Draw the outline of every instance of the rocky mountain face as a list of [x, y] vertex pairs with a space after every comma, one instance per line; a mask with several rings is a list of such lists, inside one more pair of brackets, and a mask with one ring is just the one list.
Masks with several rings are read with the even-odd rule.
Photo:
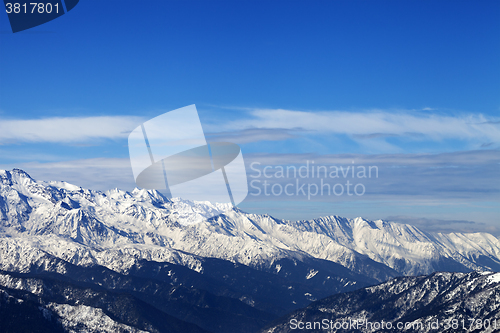
[[302, 329], [311, 332], [339, 331], [346, 332], [493, 332], [500, 332], [500, 273], [487, 272], [457, 273], [436, 272], [428, 276], [408, 277], [399, 277], [378, 285], [357, 290], [352, 292], [339, 294], [314, 302], [305, 308], [297, 310], [273, 323], [262, 332], [270, 333], [295, 332]]
[[[89, 325], [84, 331], [131, 331], [186, 332], [186, 325], [194, 325], [188, 332], [254, 332], [270, 321], [291, 311], [306, 306], [312, 301], [338, 293], [347, 292], [379, 283], [398, 276], [428, 274], [437, 271], [469, 272], [474, 271], [500, 271], [500, 240], [486, 233], [466, 234], [428, 234], [412, 226], [381, 221], [369, 221], [361, 218], [349, 219], [333, 216], [306, 221], [289, 221], [276, 219], [268, 215], [248, 214], [229, 205], [168, 199], [158, 192], [137, 189], [127, 192], [116, 189], [105, 192], [93, 191], [63, 182], [37, 182], [22, 170], [0, 171], [0, 282], [2, 302], [29, 312], [42, 313], [47, 325], [63, 323], [64, 329], [78, 331], [78, 327]], [[101, 318], [102, 327], [86, 322], [89, 317]], [[124, 314], [111, 305], [112, 300], [122, 302]], [[170, 331], [157, 318], [168, 318]]]

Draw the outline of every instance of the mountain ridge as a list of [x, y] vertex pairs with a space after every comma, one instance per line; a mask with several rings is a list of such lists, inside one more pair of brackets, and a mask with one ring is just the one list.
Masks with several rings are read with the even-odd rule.
[[[149, 247], [159, 252], [174, 252], [179, 251], [205, 257], [214, 257], [256, 267], [262, 267], [276, 259], [285, 258], [295, 258], [300, 260], [306, 256], [331, 261], [353, 270], [361, 270], [355, 267], [360, 260], [371, 261], [389, 267], [383, 272], [379, 272], [379, 281], [393, 276], [427, 274], [439, 269], [447, 262], [462, 270], [500, 270], [500, 241], [488, 233], [454, 233], [448, 234], [424, 232], [413, 226], [379, 220], [371, 221], [362, 218], [348, 219], [337, 216], [322, 217], [314, 220], [291, 221], [277, 219], [267, 215], [248, 214], [229, 205], [168, 199], [156, 191], [138, 190], [127, 192], [116, 189], [105, 192], [88, 190], [63, 182], [37, 182], [21, 169], [12, 171], [0, 171], [0, 220], [2, 232], [13, 237], [17, 235], [30, 236], [56, 235], [75, 243], [100, 249], [125, 248], [145, 249]], [[204, 220], [204, 214], [211, 216], [215, 212], [220, 215]]]
[[[24, 274], [18, 279], [38, 279], [43, 283], [54, 283], [56, 302], [46, 294], [36, 306], [27, 294], [11, 295], [17, 285], [0, 278], [3, 297], [12, 305], [16, 298], [31, 305], [20, 310], [34, 314], [39, 308], [49, 312], [68, 328], [80, 325], [78, 321], [92, 313], [106, 322], [110, 332], [115, 328], [161, 331], [163, 326], [157, 319], [163, 313], [172, 317], [179, 327], [195, 325], [199, 330], [213, 332], [254, 331], [271, 320], [333, 294], [350, 292], [403, 276], [422, 275], [444, 270], [466, 273], [473, 271], [500, 271], [500, 241], [488, 233], [426, 233], [413, 226], [379, 220], [371, 221], [361, 218], [349, 219], [334, 215], [311, 220], [293, 221], [277, 219], [269, 215], [250, 214], [228, 204], [189, 201], [178, 198], [169, 199], [154, 190], [135, 189], [130, 192], [115, 189], [103, 192], [86, 189], [61, 181], [36, 181], [22, 170], [0, 171], [0, 269], [3, 275]], [[89, 283], [92, 290], [102, 288], [111, 294], [118, 292], [125, 293], [124, 302], [139, 312], [152, 306], [155, 314], [148, 323], [138, 325], [119, 319], [122, 314], [114, 314], [105, 309], [112, 305], [99, 303], [77, 304], [63, 303], [63, 289], [55, 280], [79, 290], [81, 282]], [[141, 288], [138, 281], [145, 281], [144, 286], [156, 283], [164, 301], [171, 300], [177, 307], [167, 307], [148, 289]], [[221, 318], [237, 318], [245, 311], [250, 314], [225, 325]]]

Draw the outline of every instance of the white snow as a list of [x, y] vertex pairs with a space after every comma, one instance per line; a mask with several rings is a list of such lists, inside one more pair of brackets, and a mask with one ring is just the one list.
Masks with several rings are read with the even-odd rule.
[[310, 279], [314, 277], [318, 272], [317, 270], [312, 269], [311, 268], [306, 276], [306, 279]]
[[[410, 275], [427, 274], [433, 271], [433, 263], [444, 258], [452, 259], [473, 270], [486, 269], [474, 260], [482, 255], [500, 261], [500, 240], [487, 233], [462, 234], [458, 233], [430, 235], [413, 226], [383, 221], [371, 221], [361, 218], [350, 219], [334, 216], [302, 221], [285, 221], [266, 215], [247, 214], [226, 204], [186, 201], [176, 198], [169, 200], [156, 191], [137, 189], [131, 192], [115, 189], [104, 192], [89, 190], [63, 182], [36, 182], [20, 170], [0, 172], [0, 232], [10, 238], [0, 238], [0, 268], [10, 270], [25, 270], [36, 256], [43, 257], [38, 251], [42, 250], [64, 260], [80, 265], [100, 264], [117, 271], [125, 271], [140, 259], [178, 263], [199, 271], [203, 269], [198, 256], [219, 258], [256, 267], [270, 266], [274, 261], [284, 258], [301, 260], [306, 256], [329, 260], [351, 269], [364, 256], [398, 270], [399, 274]], [[305, 277], [310, 279], [318, 273], [311, 270]], [[221, 215], [206, 220], [215, 213]], [[280, 272], [281, 266], [276, 266], [276, 271]]]
[[81, 305], [74, 306], [67, 304], [50, 303], [47, 307], [56, 313], [62, 318], [62, 322], [66, 330], [70, 332], [111, 332], [121, 332], [142, 333], [146, 333], [148, 332], [115, 321], [108, 316], [99, 308], [94, 308], [89, 306]]
[[489, 284], [500, 283], [500, 273], [497, 273], [493, 274], [489, 276], [488, 277], [488, 282]]

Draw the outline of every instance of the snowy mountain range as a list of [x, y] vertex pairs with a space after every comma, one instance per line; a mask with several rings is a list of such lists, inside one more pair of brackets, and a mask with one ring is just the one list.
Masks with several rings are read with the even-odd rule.
[[[160, 319], [163, 313], [171, 317], [172, 327], [194, 326], [202, 332], [254, 332], [269, 321], [324, 297], [373, 285], [398, 276], [429, 274], [438, 271], [466, 272], [477, 271], [500, 271], [500, 240], [487, 233], [429, 234], [413, 226], [382, 221], [369, 221], [362, 218], [350, 219], [334, 216], [302, 221], [279, 220], [267, 215], [248, 214], [229, 205], [168, 199], [156, 191], [135, 189], [132, 193], [116, 189], [105, 192], [89, 190], [63, 182], [37, 182], [21, 169], [9, 171], [0, 171], [0, 285], [5, 303], [27, 306], [26, 312], [38, 308], [49, 317], [59, 318], [58, 323], [65, 322], [65, 329], [79, 326], [78, 315], [101, 316], [116, 331], [129, 329], [165, 332]], [[126, 316], [97, 302], [91, 297], [81, 297], [82, 293], [102, 293], [125, 293], [129, 296], [123, 301], [136, 316]], [[138, 313], [149, 313], [151, 317], [143, 317]], [[228, 323], [227, 317], [236, 318]]]

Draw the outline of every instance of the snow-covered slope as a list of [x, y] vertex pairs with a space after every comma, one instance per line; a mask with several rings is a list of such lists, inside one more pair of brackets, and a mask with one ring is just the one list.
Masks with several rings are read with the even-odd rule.
[[[263, 269], [280, 271], [275, 262], [284, 258], [302, 261], [306, 258], [318, 258], [337, 263], [355, 272], [374, 277], [380, 281], [396, 275], [427, 274], [437, 270], [465, 271], [470, 270], [498, 270], [500, 266], [500, 240], [487, 233], [465, 234], [429, 234], [409, 225], [380, 221], [369, 221], [361, 218], [349, 219], [333, 216], [306, 221], [284, 221], [265, 215], [247, 214], [228, 205], [186, 201], [176, 198], [169, 200], [156, 191], [138, 190], [127, 192], [116, 189], [105, 192], [93, 191], [63, 182], [37, 182], [22, 170], [15, 169], [11, 171], [0, 171], [0, 230], [3, 236], [0, 242], [3, 252], [14, 246], [37, 248], [75, 264], [85, 265], [98, 263], [117, 271], [124, 271], [140, 258], [182, 264], [201, 271], [197, 257], [215, 257]], [[8, 259], [3, 255], [0, 265], [9, 266]], [[216, 212], [221, 215], [206, 220]]]
[[341, 331], [346, 332], [494, 332], [500, 332], [500, 273], [486, 272], [458, 273], [438, 272], [427, 276], [396, 278], [376, 286], [361, 289], [348, 293], [338, 294], [312, 303], [306, 308], [295, 311], [279, 319], [262, 332], [279, 333], [294, 332], [301, 328], [309, 332]]

